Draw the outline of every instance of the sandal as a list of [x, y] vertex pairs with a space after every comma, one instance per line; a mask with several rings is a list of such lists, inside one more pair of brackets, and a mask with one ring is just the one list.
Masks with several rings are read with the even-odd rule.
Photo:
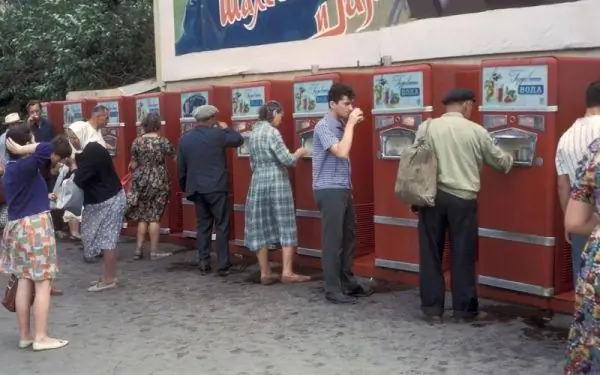
[[280, 277], [280, 276], [276, 274], [272, 274], [267, 276], [261, 277], [260, 281], [262, 285], [269, 286], [267, 285], [272, 285], [279, 281]]
[[284, 284], [298, 283], [307, 282], [313, 279], [309, 276], [294, 274], [293, 274], [289, 276], [282, 276], [280, 281]]
[[[102, 280], [100, 279], [96, 279], [98, 280], [91, 281], [89, 284], [89, 286], [93, 286], [97, 284], [102, 283]], [[117, 283], [118, 279], [116, 277], [114, 280], [114, 283]]]
[[133, 259], [136, 260], [140, 260], [144, 258], [144, 254], [142, 250], [143, 249], [138, 249], [136, 250], [135, 250]]

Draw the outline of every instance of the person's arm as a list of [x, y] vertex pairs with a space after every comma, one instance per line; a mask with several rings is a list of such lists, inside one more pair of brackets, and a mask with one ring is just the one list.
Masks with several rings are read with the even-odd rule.
[[181, 145], [180, 145], [177, 151], [176, 161], [178, 174], [178, 181], [180, 188], [180, 190], [184, 192], [186, 191], [187, 169], [186, 161], [182, 150]]
[[290, 152], [286, 146], [280, 133], [277, 129], [272, 129], [272, 134], [269, 140], [269, 147], [274, 154], [278, 161], [282, 164], [286, 166], [293, 166], [296, 164], [298, 157]]
[[341, 140], [338, 140], [331, 129], [325, 124], [319, 127], [319, 131], [315, 130], [315, 137], [318, 137], [324, 148], [329, 151], [335, 156], [339, 158], [349, 158], [353, 140], [355, 126], [364, 120], [362, 111], [358, 108], [355, 108], [351, 113], [346, 123], [343, 136]]
[[594, 209], [595, 205], [596, 173], [598, 165], [598, 154], [595, 154], [587, 163], [580, 178], [575, 185], [566, 208], [565, 217], [565, 229], [567, 232], [589, 236], [596, 226], [600, 224], [600, 218]]
[[46, 168], [49, 164], [51, 155], [53, 151], [51, 143], [47, 142], [36, 143], [32, 143], [25, 145], [19, 145], [10, 139], [7, 139], [6, 144], [7, 150], [16, 155], [23, 156], [29, 155], [31, 162], [35, 162], [38, 168]]
[[224, 141], [225, 147], [236, 148], [242, 146], [244, 142], [244, 139], [242, 135], [238, 132], [232, 129], [228, 128], [222, 128], [223, 133], [224, 131], [225, 143]]
[[557, 178], [557, 188], [559, 201], [562, 212], [565, 213], [566, 209], [569, 199], [571, 187], [571, 182], [569, 176], [567, 172], [563, 150], [561, 148], [561, 141], [559, 143], [555, 160], [556, 168], [558, 177]]
[[508, 153], [504, 152], [501, 148], [494, 144], [494, 141], [491, 135], [483, 128], [478, 134], [480, 138], [481, 149], [484, 162], [494, 169], [507, 174], [511, 169], [514, 163], [513, 156]]
[[168, 139], [164, 138], [160, 138], [162, 139], [162, 148], [165, 155], [165, 156], [170, 157], [176, 157], [177, 152], [173, 146], [171, 144]]

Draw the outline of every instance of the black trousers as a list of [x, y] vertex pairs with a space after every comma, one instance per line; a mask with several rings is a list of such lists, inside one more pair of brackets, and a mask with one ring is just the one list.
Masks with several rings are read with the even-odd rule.
[[359, 285], [352, 271], [352, 267], [356, 243], [355, 236], [356, 217], [354, 204], [350, 189], [324, 189], [314, 191], [314, 197], [321, 215], [322, 229], [322, 266], [325, 283], [325, 289], [327, 293], [340, 293], [353, 290]]
[[433, 316], [441, 316], [444, 310], [445, 284], [442, 268], [442, 257], [446, 230], [449, 230], [451, 262], [451, 286], [453, 306], [455, 317], [462, 318], [471, 318], [478, 312], [478, 299], [476, 287], [476, 272], [475, 267], [477, 252], [478, 231], [477, 212], [477, 201], [462, 199], [442, 191], [438, 191], [434, 207], [420, 208], [419, 213], [419, 222], [418, 226], [419, 236], [420, 262], [420, 286], [421, 306], [424, 313]]
[[214, 225], [216, 234], [216, 248], [218, 267], [220, 269], [226, 269], [231, 265], [229, 257], [228, 238], [229, 238], [230, 216], [227, 192], [216, 192], [205, 194], [196, 194], [189, 198], [195, 203], [195, 207], [197, 224], [197, 247], [199, 255], [199, 260], [209, 260], [210, 256], [212, 239], [212, 230]]

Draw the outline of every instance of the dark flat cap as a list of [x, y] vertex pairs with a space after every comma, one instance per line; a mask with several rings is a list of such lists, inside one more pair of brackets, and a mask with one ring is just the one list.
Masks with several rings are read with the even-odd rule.
[[475, 101], [476, 96], [474, 92], [468, 89], [462, 88], [457, 88], [448, 92], [444, 98], [442, 102], [443, 105], [447, 105], [457, 103], [468, 101]]

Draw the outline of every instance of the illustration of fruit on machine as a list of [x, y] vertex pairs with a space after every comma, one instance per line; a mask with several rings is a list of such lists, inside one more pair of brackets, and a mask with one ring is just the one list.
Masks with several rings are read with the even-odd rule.
[[485, 94], [485, 101], [489, 103], [495, 100], [496, 102], [509, 104], [515, 102], [517, 98], [517, 90], [506, 85], [501, 82], [502, 78], [502, 75], [498, 73], [492, 73], [490, 79], [485, 80], [484, 84]]
[[300, 86], [295, 95], [295, 105], [296, 111], [313, 111], [316, 107], [316, 101], [314, 97], [310, 97], [305, 88]]
[[398, 92], [394, 92], [392, 88], [388, 85], [388, 81], [383, 77], [379, 79], [374, 89], [375, 93], [375, 101], [377, 106], [382, 105], [390, 106], [397, 105], [400, 101], [400, 95]]

